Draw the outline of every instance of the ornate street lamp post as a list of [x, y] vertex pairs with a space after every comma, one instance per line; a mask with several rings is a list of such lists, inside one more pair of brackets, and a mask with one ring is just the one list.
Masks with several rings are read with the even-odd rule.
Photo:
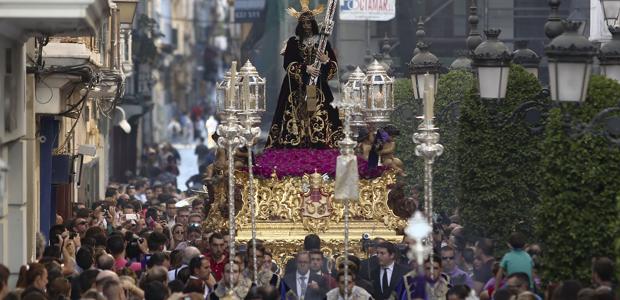
[[504, 43], [498, 40], [501, 30], [499, 29], [490, 29], [485, 31], [485, 35], [487, 36], [487, 40], [483, 42], [474, 50], [473, 57], [474, 65], [477, 69], [479, 85], [480, 97], [490, 99], [501, 99], [505, 98], [510, 67], [510, 63], [512, 56], [510, 50], [506, 47]]
[[[429, 52], [428, 47], [429, 46], [422, 42], [417, 44], [420, 52], [413, 57], [410, 64], [411, 78], [415, 93], [419, 94], [417, 98], [423, 100], [424, 114], [423, 121], [418, 128], [418, 132], [413, 134], [413, 140], [417, 145], [414, 153], [424, 159], [424, 204], [425, 214], [428, 219], [428, 223], [432, 224], [433, 207], [432, 188], [433, 175], [432, 172], [432, 165], [436, 157], [440, 156], [443, 152], [443, 146], [439, 144], [439, 134], [433, 123], [434, 115], [434, 107], [435, 97], [439, 80], [439, 71], [441, 66], [436, 56]], [[429, 236], [429, 240], [432, 244], [432, 236]]]
[[592, 69], [592, 63], [596, 50], [593, 44], [586, 38], [577, 32], [582, 22], [575, 22], [569, 21], [565, 23], [565, 32], [554, 39], [545, 47], [545, 52], [549, 59], [549, 68], [551, 97], [553, 101], [572, 102], [581, 102], [585, 101]]
[[256, 244], [256, 201], [254, 195], [253, 156], [253, 148], [256, 139], [260, 136], [261, 130], [257, 125], [260, 125], [262, 115], [266, 109], [266, 80], [260, 77], [256, 69], [249, 60], [240, 68], [238, 87], [243, 109], [239, 114], [243, 116], [242, 123], [243, 127], [241, 135], [245, 141], [248, 153], [248, 177], [249, 181], [248, 190], [248, 201], [250, 205], [253, 257], [252, 255], [253, 273], [253, 283], [257, 284], [258, 273], [257, 269]]

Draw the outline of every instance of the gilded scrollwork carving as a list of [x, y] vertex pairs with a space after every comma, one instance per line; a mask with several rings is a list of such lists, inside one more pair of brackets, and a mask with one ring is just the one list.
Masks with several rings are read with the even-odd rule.
[[[279, 178], [275, 175], [268, 179], [262, 178], [254, 178], [256, 208], [256, 222], [302, 223], [308, 231], [317, 233], [324, 232], [334, 226], [342, 225], [343, 219], [343, 204], [332, 200], [335, 182], [331, 179], [325, 179], [320, 183], [311, 181], [312, 176]], [[394, 230], [404, 227], [405, 221], [397, 217], [388, 206], [387, 201], [390, 186], [395, 183], [395, 173], [387, 172], [380, 177], [369, 180], [364, 179], [360, 180], [360, 196], [359, 201], [350, 202], [350, 217], [352, 221], [378, 222], [387, 229]], [[237, 192], [241, 192], [242, 205], [237, 214], [237, 224], [240, 230], [246, 230], [250, 228], [250, 213], [248, 199], [248, 176], [247, 172], [236, 170], [235, 175], [235, 182], [239, 188]], [[222, 183], [215, 187], [215, 200], [207, 220], [215, 228], [225, 228], [226, 216], [222, 216], [218, 208], [227, 206], [227, 185]], [[303, 205], [312, 205], [315, 211], [305, 210]]]

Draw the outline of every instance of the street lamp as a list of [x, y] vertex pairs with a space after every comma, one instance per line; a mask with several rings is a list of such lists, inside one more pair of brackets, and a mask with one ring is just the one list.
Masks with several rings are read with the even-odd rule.
[[419, 52], [411, 59], [410, 64], [411, 79], [414, 93], [415, 99], [424, 99], [424, 93], [426, 84], [426, 80], [428, 80], [430, 85], [434, 88], [435, 95], [437, 91], [437, 85], [439, 78], [440, 69], [441, 65], [438, 58], [434, 54], [429, 51], [429, 46], [423, 42], [419, 42], [417, 45]]
[[513, 52], [513, 56], [512, 63], [520, 65], [525, 68], [527, 72], [533, 75], [538, 79], [539, 77], [539, 69], [540, 57], [532, 50], [528, 48], [528, 41], [524, 40], [515, 41], [515, 46], [517, 49]]
[[130, 124], [128, 122], [126, 118], [126, 114], [124, 109], [122, 107], [116, 106], [115, 109], [119, 111], [121, 114], [121, 119], [118, 124], [119, 127], [127, 134], [131, 133], [132, 128]]
[[139, 0], [114, 0], [114, 4], [115, 2], [119, 11], [119, 20], [121, 24], [133, 24], [133, 22], [136, 10]]
[[502, 30], [498, 29], [485, 30], [485, 34], [488, 39], [482, 43], [474, 50], [473, 57], [474, 66], [477, 68], [479, 84], [480, 97], [490, 99], [501, 99], [505, 98], [512, 54], [506, 45], [497, 39]]
[[620, 27], [609, 27], [609, 31], [611, 32], [612, 36], [612, 40], [604, 44], [601, 48], [598, 56], [599, 58], [601, 69], [601, 73], [608, 78], [620, 82]]
[[388, 76], [384, 67], [375, 59], [368, 67], [365, 79], [363, 80], [364, 93], [366, 97], [366, 104], [363, 110], [365, 117], [367, 123], [379, 125], [388, 123], [390, 120], [390, 115], [394, 108], [394, 102], [393, 89], [394, 79]]
[[604, 15], [605, 20], [608, 26], [617, 26], [619, 21], [620, 21], [620, 0], [600, 0]]
[[549, 68], [551, 97], [554, 101], [577, 102], [581, 102], [585, 101], [592, 68], [593, 57], [596, 53], [596, 49], [592, 43], [586, 38], [577, 32], [582, 22], [569, 21], [564, 23], [565, 32], [552, 40], [545, 48], [545, 52], [549, 60]]

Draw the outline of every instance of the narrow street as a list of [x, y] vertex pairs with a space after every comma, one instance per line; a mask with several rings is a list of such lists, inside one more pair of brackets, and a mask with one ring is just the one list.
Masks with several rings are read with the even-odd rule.
[[198, 169], [197, 156], [194, 154], [195, 144], [172, 144], [178, 150], [181, 157], [181, 161], [179, 167], [178, 165], [180, 174], [177, 178], [177, 188], [182, 191], [186, 190], [185, 182], [192, 176], [198, 173]]

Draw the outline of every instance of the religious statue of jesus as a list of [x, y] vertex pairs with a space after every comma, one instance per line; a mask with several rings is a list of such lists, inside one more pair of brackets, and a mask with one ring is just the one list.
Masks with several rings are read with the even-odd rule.
[[[282, 84], [266, 147], [281, 148], [337, 148], [337, 142], [344, 137], [342, 126], [337, 109], [332, 106], [333, 96], [327, 82], [337, 76], [338, 67], [337, 60], [329, 42], [324, 53], [318, 53], [317, 44], [319, 37], [319, 27], [315, 19], [316, 15], [322, 13], [324, 7], [320, 6], [313, 10], [308, 7], [309, 0], [300, 0], [302, 8], [299, 12], [292, 8], [288, 9], [289, 14], [297, 18], [298, 22], [295, 32], [295, 36], [289, 38], [282, 52], [286, 74]], [[319, 68], [312, 67], [316, 57], [321, 63]], [[319, 77], [315, 85], [310, 83], [311, 76]]]

